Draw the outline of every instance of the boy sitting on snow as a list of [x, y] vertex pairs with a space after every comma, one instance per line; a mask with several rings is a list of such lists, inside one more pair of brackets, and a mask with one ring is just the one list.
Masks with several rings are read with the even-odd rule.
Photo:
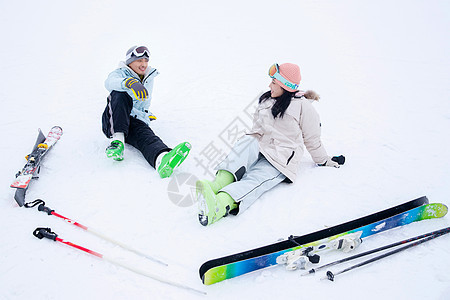
[[175, 168], [181, 164], [189, 153], [191, 146], [188, 142], [181, 143], [173, 149], [168, 148], [149, 126], [151, 121], [157, 118], [148, 110], [150, 105], [154, 79], [160, 72], [148, 65], [150, 53], [146, 46], [134, 46], [127, 51], [125, 62], [120, 62], [119, 68], [110, 73], [105, 82], [105, 87], [110, 93], [107, 99], [107, 105], [102, 116], [102, 128], [105, 135], [113, 140], [106, 150], [106, 156], [118, 161], [123, 160], [124, 143], [130, 144], [139, 150], [151, 166], [157, 170], [161, 178], [169, 177]]

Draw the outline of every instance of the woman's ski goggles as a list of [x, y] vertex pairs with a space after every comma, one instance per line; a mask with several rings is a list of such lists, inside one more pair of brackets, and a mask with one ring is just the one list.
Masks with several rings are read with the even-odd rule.
[[269, 69], [268, 73], [271, 78], [276, 79], [281, 82], [285, 86], [294, 90], [297, 90], [299, 85], [291, 82], [282, 76], [279, 71], [279, 67], [278, 64], [274, 63]]
[[147, 47], [143, 46], [139, 46], [141, 47], [137, 47], [127, 55], [127, 59], [128, 59], [134, 56], [137, 57], [142, 57], [146, 56], [148, 59], [150, 55], [150, 53]]

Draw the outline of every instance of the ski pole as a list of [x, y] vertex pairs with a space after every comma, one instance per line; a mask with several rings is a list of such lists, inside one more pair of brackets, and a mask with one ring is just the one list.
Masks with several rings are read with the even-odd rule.
[[157, 259], [153, 257], [119, 241], [115, 240], [110, 237], [106, 236], [92, 227], [88, 227], [75, 221], [61, 215], [57, 213], [49, 207], [45, 206], [45, 202], [40, 199], [36, 199], [35, 201], [24, 204], [26, 208], [31, 208], [39, 204], [38, 211], [42, 211], [48, 214], [48, 215], [52, 215], [57, 217], [71, 224], [91, 233], [103, 239], [121, 247], [127, 250], [144, 257], [155, 262], [163, 265], [168, 267], [168, 264]]
[[450, 232], [450, 227], [447, 228], [441, 233], [433, 235], [427, 237], [410, 244], [397, 249], [386, 253], [375, 257], [371, 259], [367, 260], [355, 265], [349, 267], [345, 269], [334, 273], [330, 271], [329, 271], [325, 274], [328, 276], [321, 279], [329, 279], [330, 281], [334, 281], [335, 276], [349, 271], [357, 268], [371, 263], [386, 257], [392, 255], [423, 243], [446, 234]]
[[40, 239], [47, 238], [64, 244], [75, 248], [110, 262], [111, 263], [129, 270], [133, 272], [150, 278], [155, 280], [169, 285], [187, 290], [206, 295], [206, 292], [201, 291], [181, 284], [173, 281], [168, 280], [157, 275], [149, 273], [149, 272], [135, 268], [134, 267], [97, 252], [84, 247], [65, 240], [61, 238], [59, 238], [57, 234], [51, 231], [51, 228], [36, 228], [33, 233], [34, 236]]
[[352, 260], [365, 256], [391, 248], [427, 237], [434, 235], [446, 233], [450, 232], [450, 227], [441, 229], [421, 235], [407, 239], [394, 243], [381, 247], [377, 248], [358, 254], [342, 259], [314, 268], [300, 275], [303, 276], [313, 274], [318, 271], [324, 268], [332, 266]]

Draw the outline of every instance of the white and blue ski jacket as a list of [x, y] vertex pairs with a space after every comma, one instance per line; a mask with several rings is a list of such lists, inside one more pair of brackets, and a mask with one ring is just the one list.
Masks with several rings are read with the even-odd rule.
[[[151, 103], [154, 79], [159, 73], [156, 69], [149, 66], [146, 71], [142, 82], [138, 74], [125, 64], [125, 62], [120, 62], [118, 68], [109, 74], [105, 82], [105, 86], [108, 91], [112, 92], [113, 90], [121, 92], [127, 92], [129, 96], [133, 99], [133, 107], [131, 111], [130, 115], [149, 124], [150, 122], [149, 116], [152, 115], [149, 109]], [[135, 98], [135, 97], [132, 91], [124, 85], [125, 80], [130, 77], [132, 77], [140, 81], [148, 91], [148, 97], [142, 101]]]

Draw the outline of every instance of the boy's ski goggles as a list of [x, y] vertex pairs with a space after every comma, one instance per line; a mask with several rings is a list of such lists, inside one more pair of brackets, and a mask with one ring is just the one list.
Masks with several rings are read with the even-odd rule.
[[137, 47], [127, 55], [127, 59], [128, 59], [134, 56], [137, 57], [142, 57], [146, 56], [148, 59], [150, 55], [150, 53], [147, 47], [143, 46], [139, 46], [141, 47]]
[[282, 76], [279, 72], [279, 68], [278, 64], [274, 63], [269, 69], [268, 73], [271, 78], [276, 79], [281, 82], [285, 86], [294, 90], [297, 90], [299, 85], [291, 82]]

